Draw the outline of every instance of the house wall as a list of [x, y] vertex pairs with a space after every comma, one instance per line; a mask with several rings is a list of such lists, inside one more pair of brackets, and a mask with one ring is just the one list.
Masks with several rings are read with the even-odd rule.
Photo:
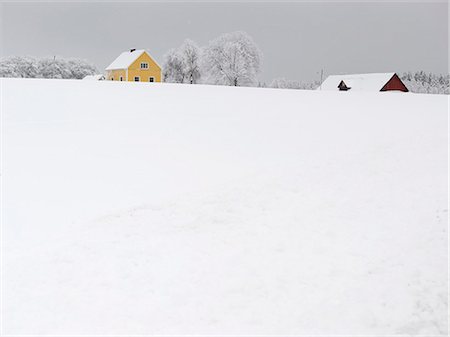
[[398, 76], [399, 75], [394, 74], [394, 75], [385, 85], [380, 91], [399, 91], [408, 92], [409, 90], [407, 88]]
[[121, 76], [123, 77], [123, 81], [126, 81], [126, 70], [108, 70], [106, 73], [106, 79], [109, 80], [119, 81]]
[[[134, 76], [139, 76], [141, 82], [149, 82], [149, 77], [153, 77], [155, 82], [161, 82], [161, 69], [155, 61], [145, 52], [141, 56], [132, 63], [128, 69], [128, 81], [134, 81]], [[149, 65], [148, 69], [141, 69], [140, 66], [141, 62], [145, 62]]]

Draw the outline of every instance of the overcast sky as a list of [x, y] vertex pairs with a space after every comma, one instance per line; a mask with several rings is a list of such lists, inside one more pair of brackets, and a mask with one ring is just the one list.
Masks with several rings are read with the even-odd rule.
[[228, 3], [192, 2], [151, 3], [147, 2], [82, 2], [60, 3], [55, 2], [39, 3], [33, 2], [3, 3], [1, 10], [1, 56], [13, 55], [78, 57], [92, 62], [102, 71], [121, 52], [130, 48], [146, 48], [161, 64], [164, 55], [169, 49], [178, 46], [187, 37], [202, 45], [224, 32], [243, 30], [251, 35], [265, 55], [261, 80], [268, 82], [277, 77], [308, 81], [319, 78], [322, 67], [326, 74], [421, 70], [438, 73], [448, 73], [448, 1], [432, 2], [331, 2], [232, 2]]

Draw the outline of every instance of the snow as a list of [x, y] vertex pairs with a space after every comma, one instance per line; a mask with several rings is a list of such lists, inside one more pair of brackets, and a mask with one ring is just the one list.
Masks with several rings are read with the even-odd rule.
[[317, 90], [328, 90], [339, 91], [338, 86], [342, 80], [347, 86], [351, 88], [351, 91], [372, 91], [376, 92], [381, 90], [384, 86], [396, 73], [376, 73], [362, 74], [340, 75], [332, 75], [327, 77], [327, 78]]
[[127, 69], [135, 60], [145, 52], [145, 50], [136, 50], [132, 51], [127, 51], [120, 54], [106, 69], [107, 70], [123, 69]]
[[105, 76], [102, 74], [96, 74], [94, 75], [88, 75], [83, 78], [83, 80], [88, 80], [92, 81], [105, 80]]
[[2, 304], [3, 334], [62, 335], [157, 335], [394, 335], [446, 335], [448, 331], [447, 124], [448, 97], [436, 95], [392, 95], [358, 92], [346, 93], [252, 88], [101, 81], [2, 79], [2, 231]]

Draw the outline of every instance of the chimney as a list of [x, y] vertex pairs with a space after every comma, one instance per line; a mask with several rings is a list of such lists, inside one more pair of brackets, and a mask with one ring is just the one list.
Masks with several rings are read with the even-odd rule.
[[130, 51], [131, 53], [135, 51], [137, 49], [130, 49]]

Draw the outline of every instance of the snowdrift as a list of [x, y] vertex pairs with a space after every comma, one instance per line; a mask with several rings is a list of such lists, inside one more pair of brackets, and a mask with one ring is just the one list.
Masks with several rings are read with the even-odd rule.
[[382, 93], [351, 93], [96, 81], [2, 79], [1, 83], [2, 131], [2, 313], [4, 334], [108, 334], [297, 335], [318, 334], [327, 335], [447, 334], [448, 293], [447, 170], [448, 98], [444, 96]]

